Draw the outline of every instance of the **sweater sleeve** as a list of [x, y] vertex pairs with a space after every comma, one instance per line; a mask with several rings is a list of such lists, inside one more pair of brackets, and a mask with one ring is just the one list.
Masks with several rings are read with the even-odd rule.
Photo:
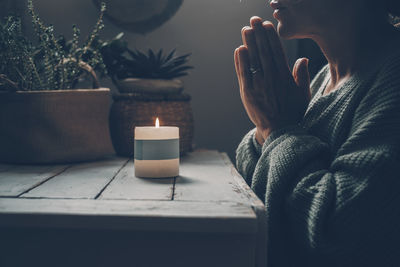
[[[255, 135], [256, 127], [244, 136], [236, 151], [236, 166], [239, 172], [245, 180], [248, 185], [252, 186], [253, 175], [262, 152], [262, 147], [256, 140]], [[312, 82], [311, 86], [312, 90], [313, 97], [321, 86], [322, 86], [328, 72], [328, 65], [325, 65], [319, 72], [315, 77]], [[265, 185], [265, 181], [257, 181], [254, 183], [254, 187], [260, 187], [260, 184]], [[252, 189], [255, 190], [255, 188]]]
[[[283, 257], [288, 249], [301, 258], [310, 266], [394, 266], [394, 261], [398, 264], [400, 259], [395, 252], [396, 246], [390, 246], [395, 242], [400, 242], [400, 181], [399, 177], [400, 117], [400, 79], [398, 73], [390, 73], [377, 82], [357, 108], [348, 137], [338, 151], [333, 154], [328, 145], [318, 138], [309, 134], [298, 125], [278, 132], [273, 132], [262, 147], [262, 154], [255, 168], [262, 169], [253, 179], [265, 179], [265, 203], [269, 226], [268, 233], [270, 248], [269, 257]], [[254, 188], [260, 192], [263, 188]], [[386, 260], [389, 265], [383, 264]]]
[[252, 178], [257, 163], [260, 157], [261, 153], [261, 147], [256, 140], [255, 135], [256, 127], [244, 136], [236, 151], [236, 166], [239, 172], [245, 180], [248, 185], [251, 186]]

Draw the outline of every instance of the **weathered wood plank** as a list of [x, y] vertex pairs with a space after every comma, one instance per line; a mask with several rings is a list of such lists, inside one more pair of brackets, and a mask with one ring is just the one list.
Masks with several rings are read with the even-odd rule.
[[130, 160], [110, 184], [104, 191], [98, 199], [127, 199], [134, 200], [132, 199], [143, 200], [172, 200], [174, 178], [160, 179], [139, 178], [135, 177], [134, 173], [134, 167], [133, 160]]
[[239, 203], [249, 203], [248, 199], [243, 195], [241, 190], [239, 190], [237, 185], [231, 174], [231, 168], [227, 166], [219, 152], [215, 151], [197, 151], [193, 153], [189, 153], [186, 157], [182, 158], [180, 168], [180, 176], [176, 178], [174, 200], [183, 201], [202, 201], [206, 202], [211, 201], [216, 202], [223, 201], [227, 201]]
[[227, 154], [225, 153], [221, 153], [221, 157], [223, 158], [225, 163], [231, 170], [232, 176], [240, 189], [250, 202], [253, 209], [257, 217], [258, 225], [258, 232], [256, 236], [256, 244], [255, 259], [257, 264], [256, 266], [267, 266], [267, 232], [266, 234], [267, 221], [265, 207], [261, 200], [260, 200], [247, 184], [243, 178], [231, 162]]
[[243, 195], [244, 196], [250, 201], [251, 205], [255, 206], [259, 206], [263, 208], [264, 208], [264, 205], [254, 192], [245, 181], [241, 175], [240, 175], [235, 167], [232, 163], [229, 157], [226, 153], [218, 153], [218, 155], [223, 161], [225, 165], [229, 168], [230, 174], [232, 178], [235, 183], [235, 191], [240, 190]]
[[12, 197], [16, 197], [30, 189], [42, 183], [48, 179], [64, 171], [68, 166], [66, 165], [40, 166], [20, 165], [2, 165], [0, 167], [2, 171], [0, 173], [0, 196]]
[[125, 158], [114, 158], [106, 160], [73, 165], [64, 172], [36, 188], [35, 188], [20, 197], [39, 198], [85, 198], [90, 199], [95, 198], [118, 172], [127, 161]]
[[234, 203], [218, 203], [171, 201], [90, 200], [84, 199], [28, 199], [18, 198], [14, 199], [2, 198], [0, 202], [0, 227], [40, 227], [86, 229], [120, 229], [131, 230], [193, 232], [218, 232], [253, 233], [257, 232], [257, 219], [251, 207]]

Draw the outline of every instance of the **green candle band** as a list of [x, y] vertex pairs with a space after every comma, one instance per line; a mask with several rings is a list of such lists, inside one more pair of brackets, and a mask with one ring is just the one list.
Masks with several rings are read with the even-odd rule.
[[134, 158], [138, 160], [163, 160], [174, 159], [179, 158], [179, 139], [154, 140], [136, 140], [135, 138], [134, 145]]

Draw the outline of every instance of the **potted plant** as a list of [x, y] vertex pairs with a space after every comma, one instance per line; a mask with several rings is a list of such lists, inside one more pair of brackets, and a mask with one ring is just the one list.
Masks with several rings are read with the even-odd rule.
[[[82, 47], [79, 43], [80, 30], [73, 25], [73, 39], [68, 42], [62, 37], [56, 37], [53, 26], [46, 26], [34, 11], [32, 0], [28, 0], [28, 8], [38, 40], [35, 45], [22, 34], [20, 18], [10, 16], [6, 18], [0, 29], [0, 161], [11, 163], [55, 163], [93, 160], [113, 153], [108, 127], [108, 119], [110, 100], [110, 89], [100, 88], [95, 70], [106, 71], [97, 41], [99, 31], [103, 28], [103, 15], [105, 11], [105, 5], [102, 6], [100, 16], [92, 32]], [[76, 89], [85, 77], [91, 77], [94, 89]]]
[[182, 81], [177, 78], [187, 75], [187, 71], [193, 67], [187, 65], [189, 54], [175, 57], [175, 50], [165, 54], [162, 50], [155, 52], [151, 49], [146, 53], [136, 50], [129, 49], [127, 43], [122, 40], [122, 33], [109, 42], [104, 42], [101, 50], [108, 73], [119, 91], [114, 97], [114, 102], [111, 109], [110, 118], [110, 126], [112, 141], [117, 154], [127, 156], [133, 156], [134, 132], [135, 126], [146, 126], [153, 125], [158, 116], [162, 125], [178, 126], [180, 130], [180, 151], [182, 155], [192, 150], [193, 132], [194, 132], [192, 111], [190, 103], [191, 97], [183, 91], [184, 87]]

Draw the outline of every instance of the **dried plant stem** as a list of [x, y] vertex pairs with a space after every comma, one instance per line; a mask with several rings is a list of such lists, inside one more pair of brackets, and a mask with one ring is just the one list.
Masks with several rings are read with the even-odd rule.
[[[94, 70], [90, 65], [83, 61], [79, 61], [78, 64], [78, 66], [92, 77], [93, 84], [93, 88], [100, 88], [100, 84], [98, 80], [98, 78], [95, 71]], [[75, 62], [76, 64], [77, 60], [74, 58], [69, 58], [63, 60], [62, 64], [61, 64], [56, 67], [63, 67], [60, 65], [64, 65], [69, 63], [70, 62]], [[79, 78], [78, 76], [77, 78]]]
[[98, 80], [97, 76], [93, 68], [88, 64], [82, 61], [80, 61], [79, 64], [80, 67], [84, 70], [91, 75], [93, 83], [93, 88], [100, 88], [100, 84]]
[[17, 91], [19, 88], [18, 84], [14, 82], [9, 79], [8, 78], [6, 75], [2, 74], [0, 74], [0, 81], [4, 82], [9, 85], [16, 89]]
[[32, 58], [33, 57], [28, 57], [29, 62], [31, 65], [35, 75], [38, 81], [40, 87], [44, 86], [42, 85], [42, 81], [38, 72], [35, 64]]
[[33, 0], [27, 0], [28, 4], [28, 11], [32, 19], [32, 24], [38, 40], [38, 44], [33, 44], [30, 40], [26, 39], [22, 32], [20, 18], [13, 16], [7, 16], [0, 24], [0, 62], [0, 74], [2, 75], [0, 81], [0, 87], [4, 87], [5, 90], [14, 90], [15, 87], [21, 90], [46, 90], [73, 89], [83, 75], [90, 74], [84, 77], [92, 76], [94, 87], [100, 87], [95, 71], [105, 74], [106, 70], [100, 50], [102, 42], [98, 37], [100, 30], [104, 27], [103, 20], [105, 9], [105, 4], [102, 4], [101, 12], [98, 20], [91, 34], [86, 38], [86, 42], [80, 47], [79, 42], [80, 31], [74, 24], [72, 46], [61, 36], [56, 38], [56, 34], [53, 25], [45, 25], [34, 9]]
[[98, 32], [103, 26], [103, 19], [106, 8], [104, 3], [102, 3], [101, 8], [101, 10], [98, 21], [97, 22], [91, 35], [90, 35], [88, 40], [83, 50], [83, 52], [81, 55], [81, 57], [84, 53], [88, 52], [87, 51], [91, 46], [95, 38], [98, 34]]

